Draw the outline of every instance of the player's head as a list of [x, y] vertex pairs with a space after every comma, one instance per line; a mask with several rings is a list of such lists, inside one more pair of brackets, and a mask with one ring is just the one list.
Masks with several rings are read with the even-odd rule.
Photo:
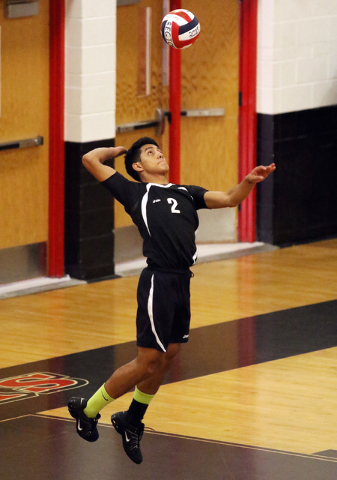
[[141, 147], [147, 144], [154, 145], [159, 147], [156, 141], [151, 138], [147, 137], [143, 137], [133, 143], [133, 144], [127, 152], [125, 156], [125, 165], [127, 173], [135, 180], [141, 182], [140, 176], [137, 171], [135, 171], [132, 165], [136, 163], [141, 161]]

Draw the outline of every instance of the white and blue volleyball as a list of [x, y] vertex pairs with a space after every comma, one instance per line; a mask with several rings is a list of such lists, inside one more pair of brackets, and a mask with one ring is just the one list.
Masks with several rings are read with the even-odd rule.
[[177, 49], [182, 49], [190, 47], [198, 39], [200, 32], [200, 25], [198, 19], [190, 11], [183, 9], [178, 9], [170, 12], [163, 18], [161, 26], [161, 34], [165, 42], [170, 46]]

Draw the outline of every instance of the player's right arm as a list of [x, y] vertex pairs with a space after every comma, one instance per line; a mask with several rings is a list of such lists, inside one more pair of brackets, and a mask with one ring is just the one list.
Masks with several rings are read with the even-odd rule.
[[84, 166], [99, 182], [103, 182], [117, 172], [110, 166], [104, 164], [105, 161], [115, 158], [126, 153], [127, 149], [123, 147], [102, 147], [93, 150], [89, 152], [82, 157], [82, 162]]

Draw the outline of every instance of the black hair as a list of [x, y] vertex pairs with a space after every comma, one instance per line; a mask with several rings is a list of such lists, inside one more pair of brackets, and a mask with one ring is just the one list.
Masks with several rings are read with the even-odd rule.
[[147, 137], [143, 137], [134, 142], [133, 144], [127, 152], [125, 156], [125, 167], [128, 174], [136, 181], [141, 182], [139, 174], [133, 169], [132, 164], [140, 161], [141, 147], [148, 144], [156, 145], [159, 149], [159, 146], [156, 141], [151, 138]]

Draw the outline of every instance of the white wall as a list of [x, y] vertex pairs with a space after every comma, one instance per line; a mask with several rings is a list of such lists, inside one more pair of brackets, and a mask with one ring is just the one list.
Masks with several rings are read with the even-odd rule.
[[66, 51], [65, 74], [65, 140], [78, 143], [115, 138], [116, 74], [116, 0], [66, 0]]
[[257, 90], [257, 113], [274, 114], [296, 111], [337, 104], [337, 0], [259, 0], [258, 7], [258, 67]]

